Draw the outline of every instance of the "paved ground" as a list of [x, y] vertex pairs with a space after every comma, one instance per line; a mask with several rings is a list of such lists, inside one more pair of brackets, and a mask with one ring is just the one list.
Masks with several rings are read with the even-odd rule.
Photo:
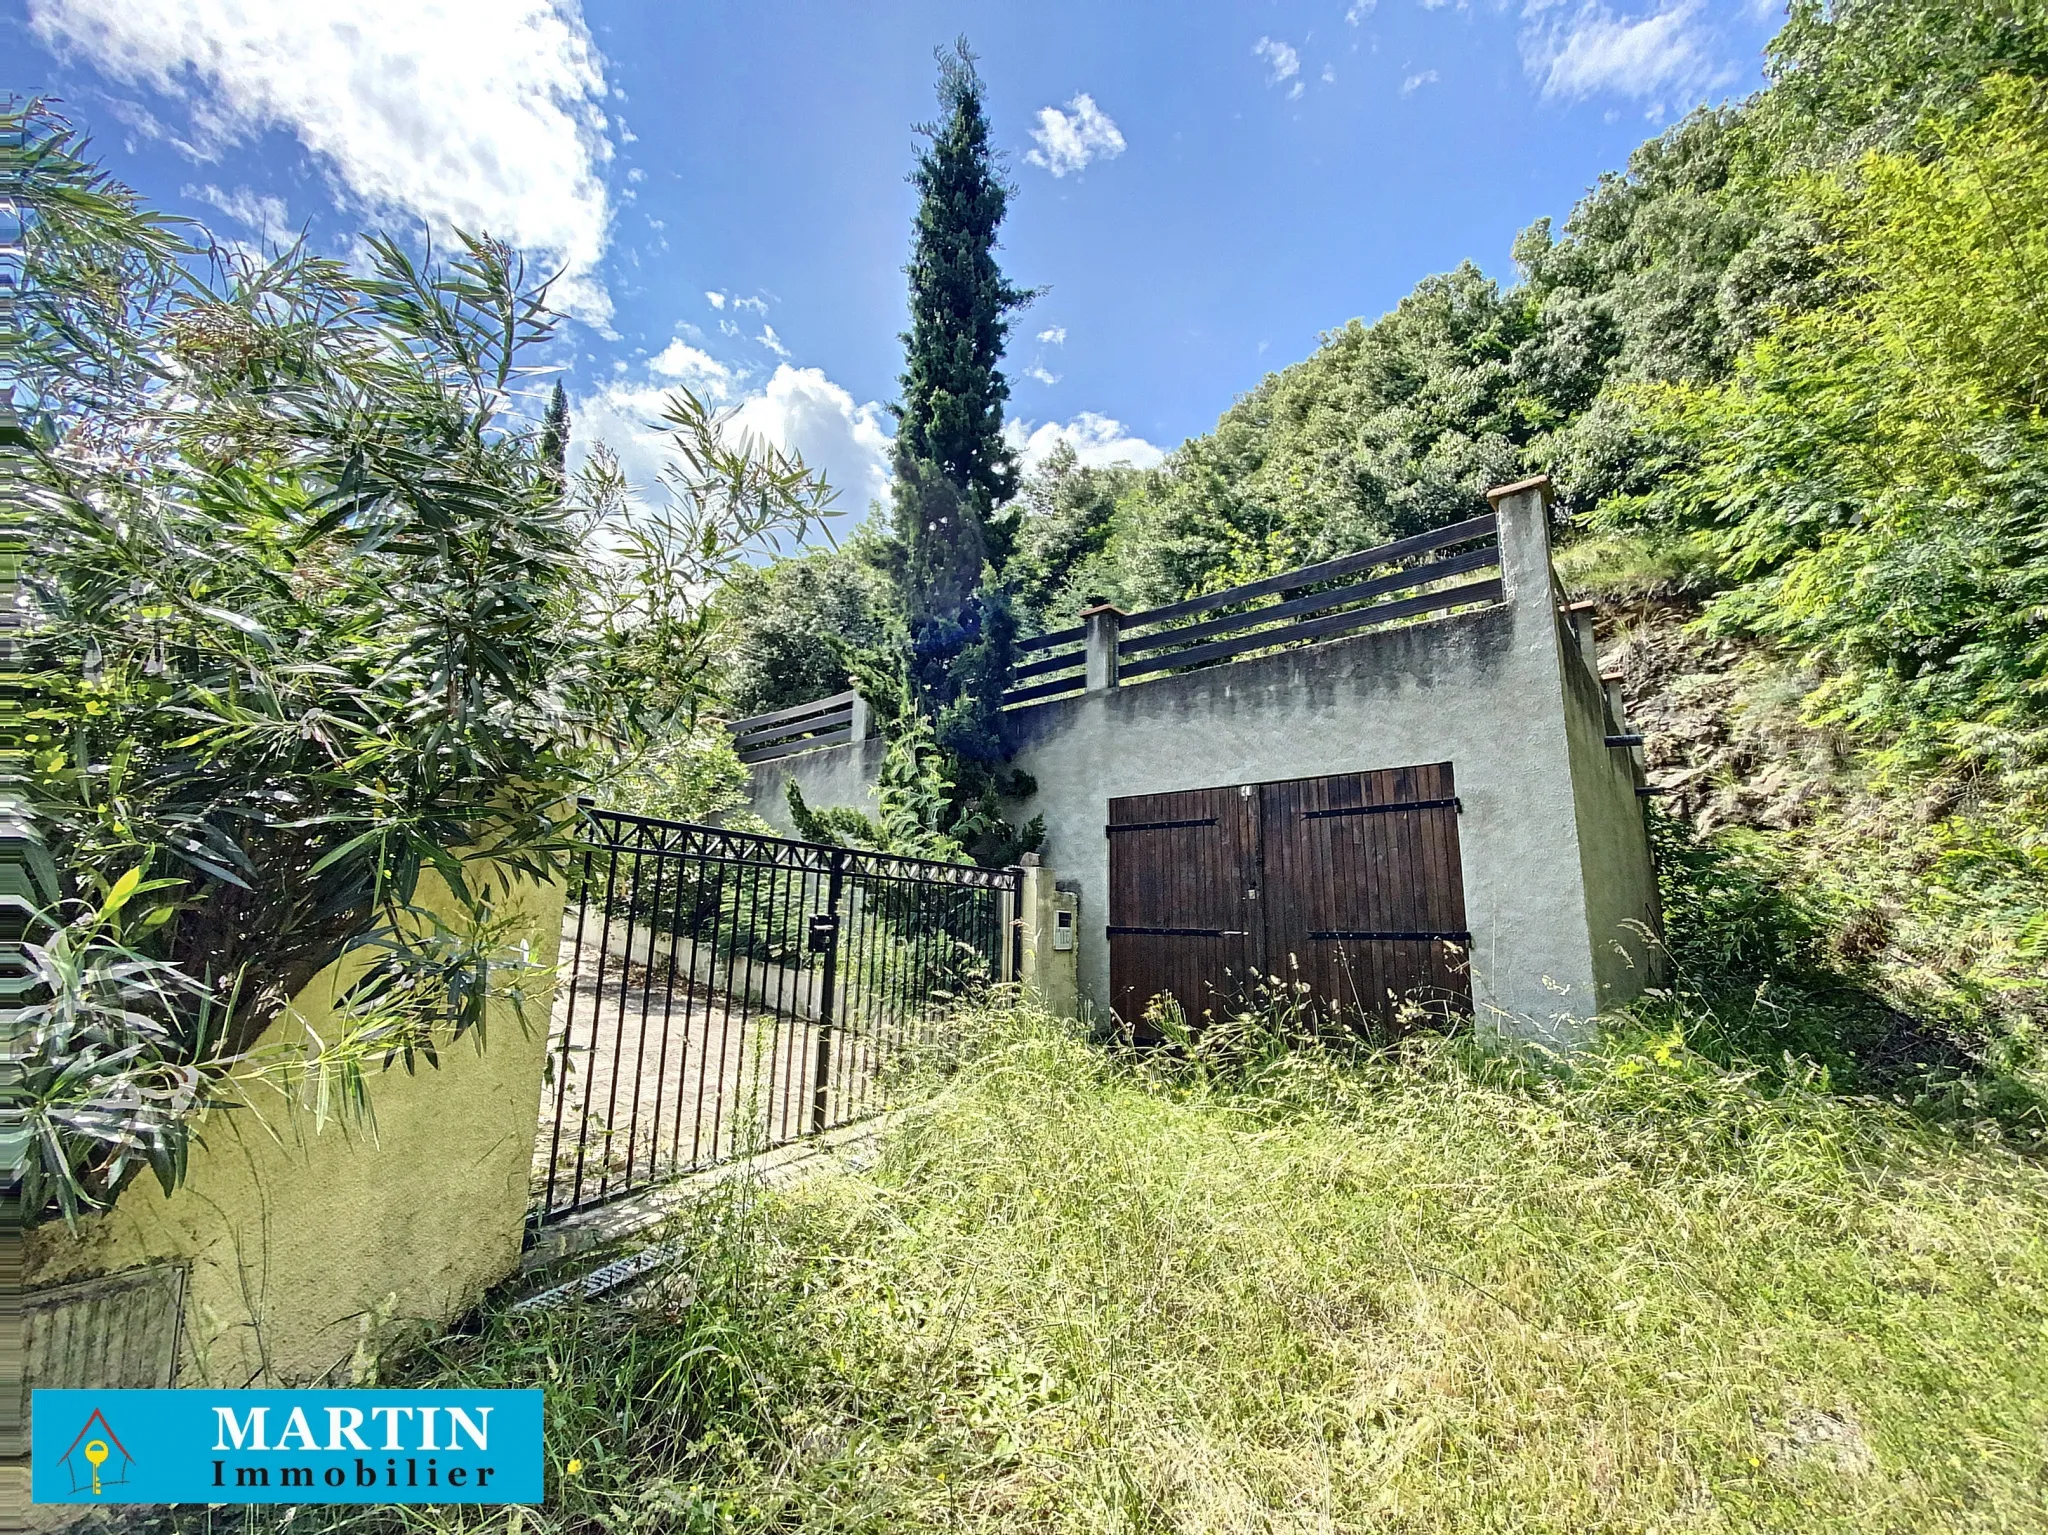
[[[635, 967], [600, 988], [589, 977], [559, 987], [550, 1032], [550, 1082], [544, 1093], [533, 1167], [534, 1198], [557, 1210], [789, 1142], [811, 1128], [818, 1069], [819, 1025], [750, 1001]], [[827, 1124], [855, 1117], [875, 1099], [875, 1041], [868, 1029], [834, 1029], [827, 1039]]]

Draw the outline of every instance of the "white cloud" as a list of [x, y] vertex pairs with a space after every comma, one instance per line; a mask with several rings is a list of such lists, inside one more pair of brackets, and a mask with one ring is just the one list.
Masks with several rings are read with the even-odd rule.
[[1063, 326], [1052, 326], [1037, 333], [1036, 339], [1041, 343], [1056, 345], [1063, 345], [1067, 337], [1067, 329]]
[[1404, 97], [1427, 85], [1435, 83], [1440, 79], [1437, 69], [1427, 69], [1405, 76], [1399, 88], [1399, 94]]
[[290, 219], [286, 204], [280, 198], [257, 193], [246, 187], [237, 187], [225, 192], [210, 183], [199, 187], [187, 186], [181, 189], [183, 195], [217, 209], [256, 233], [264, 246], [280, 250], [290, 247], [299, 238], [299, 232]]
[[564, 273], [555, 290], [556, 306], [602, 327], [611, 305], [596, 271], [609, 235], [610, 204], [598, 170], [609, 157], [602, 58], [573, 0], [357, 0], [349, 6], [218, 0], [29, 0], [30, 25], [46, 45], [83, 54], [111, 76], [185, 102], [193, 119], [195, 143], [212, 148], [272, 130], [291, 132], [318, 159], [341, 195], [378, 217], [412, 216], [438, 232], [458, 227], [502, 238]]
[[[674, 390], [666, 384], [615, 377], [593, 393], [571, 400], [571, 463], [579, 465], [594, 443], [602, 441], [616, 453], [629, 480], [644, 493], [654, 486], [665, 457], [665, 439], [657, 423], [665, 401]], [[623, 372], [624, 363], [614, 364]]]
[[1335, 83], [1337, 76], [1333, 65], [1326, 64], [1322, 71], [1321, 78], [1323, 83], [1327, 85]]
[[[878, 403], [856, 405], [850, 393], [817, 370], [781, 365], [761, 389], [736, 403], [726, 429], [733, 439], [744, 435], [802, 455], [808, 466], [822, 471], [839, 493], [835, 506], [857, 519], [871, 500], [886, 496], [892, 441], [886, 429], [887, 415]], [[651, 492], [668, 457], [668, 440], [657, 423], [670, 389], [659, 382], [619, 379], [572, 403], [572, 443], [578, 460], [599, 439], [614, 449], [629, 480], [645, 494]]]
[[655, 373], [681, 382], [701, 397], [714, 401], [722, 401], [730, 397], [736, 376], [732, 368], [682, 340], [675, 339], [661, 352], [648, 360], [647, 366]]
[[1267, 83], [1271, 86], [1294, 78], [1301, 71], [1298, 51], [1287, 43], [1262, 36], [1254, 45], [1251, 51], [1255, 56], [1265, 60], [1269, 68]]
[[1049, 106], [1038, 111], [1039, 126], [1031, 131], [1038, 148], [1025, 152], [1026, 162], [1049, 171], [1056, 178], [1084, 168], [1095, 158], [1108, 159], [1121, 155], [1127, 145], [1115, 122], [1100, 110], [1089, 94], [1079, 93], [1068, 102], [1065, 111]]
[[1048, 422], [1036, 425], [1014, 420], [1006, 424], [1005, 437], [1027, 471], [1036, 469], [1062, 440], [1072, 445], [1082, 465], [1096, 468], [1122, 463], [1138, 468], [1150, 468], [1164, 459], [1164, 450], [1130, 433], [1121, 422], [1096, 412], [1082, 412], [1067, 423]]
[[816, 368], [798, 368], [781, 363], [763, 391], [742, 404], [734, 417], [734, 427], [786, 450], [800, 452], [808, 466], [823, 470], [840, 493], [836, 506], [856, 518], [864, 513], [869, 502], [886, 496], [893, 440], [886, 428], [887, 415], [876, 402], [856, 405], [850, 393]]
[[1364, 19], [1372, 13], [1377, 0], [1355, 0], [1346, 12], [1345, 19], [1348, 24], [1355, 27], [1361, 25]]
[[1060, 380], [1060, 376], [1051, 372], [1041, 364], [1034, 364], [1024, 370], [1024, 375], [1046, 386], [1057, 384]]
[[141, 104], [119, 96], [108, 96], [106, 105], [114, 118], [152, 142], [174, 142], [180, 150], [196, 159], [205, 159], [204, 154], [177, 139], [173, 133]]
[[787, 358], [791, 355], [788, 349], [780, 340], [772, 326], [764, 324], [761, 333], [756, 339], [763, 345], [779, 357]]
[[704, 296], [714, 310], [723, 310], [727, 301], [727, 297], [723, 292], [715, 291], [706, 291]]
[[756, 314], [765, 316], [768, 306], [766, 301], [758, 297], [749, 297], [745, 298], [733, 298], [731, 302], [734, 310], [750, 310]]
[[1699, 21], [1700, 0], [1683, 0], [1641, 17], [1616, 16], [1595, 0], [1567, 20], [1554, 20], [1546, 27], [1530, 27], [1520, 39], [1524, 65], [1545, 97], [1578, 99], [1603, 89], [1639, 98], [1661, 98], [1672, 95], [1696, 97], [1733, 80], [1735, 72], [1715, 59], [1713, 37]]

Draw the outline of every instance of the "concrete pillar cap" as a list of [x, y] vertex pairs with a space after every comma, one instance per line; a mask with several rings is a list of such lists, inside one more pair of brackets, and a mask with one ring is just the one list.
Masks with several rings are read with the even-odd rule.
[[1120, 617], [1127, 616], [1126, 611], [1112, 604], [1104, 603], [1083, 609], [1078, 616], [1084, 619], [1099, 614], [1114, 614]]
[[1549, 506], [1554, 499], [1555, 494], [1550, 478], [1546, 475], [1540, 474], [1517, 482], [1491, 488], [1484, 493], [1490, 504], [1497, 510], [1501, 501], [1513, 495], [1533, 489], [1540, 491], [1545, 507]]

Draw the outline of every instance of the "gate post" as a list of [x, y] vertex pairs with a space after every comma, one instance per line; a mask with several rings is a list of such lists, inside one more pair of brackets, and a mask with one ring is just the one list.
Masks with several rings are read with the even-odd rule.
[[824, 939], [812, 1106], [812, 1133], [821, 1133], [827, 1128], [831, 1038], [835, 1009], [840, 911], [844, 882], [846, 856], [843, 849], [835, 849], [830, 856], [827, 912], [828, 922], [824, 928]]
[[1027, 996], [1057, 1017], [1072, 1017], [1078, 1014], [1078, 892], [1060, 889], [1053, 869], [1038, 864], [1036, 855], [1025, 855], [1022, 886], [1022, 964], [1020, 978]]
[[997, 980], [1005, 984], [1019, 980], [1018, 966], [1024, 920], [1023, 909], [1026, 869], [1022, 864], [1010, 866], [1003, 871], [1012, 881], [997, 892], [997, 914], [1000, 939], [997, 960]]
[[1119, 685], [1119, 647], [1121, 624], [1125, 614], [1113, 605], [1103, 604], [1084, 610], [1081, 616], [1084, 627], [1085, 691], [1092, 692], [1114, 689]]

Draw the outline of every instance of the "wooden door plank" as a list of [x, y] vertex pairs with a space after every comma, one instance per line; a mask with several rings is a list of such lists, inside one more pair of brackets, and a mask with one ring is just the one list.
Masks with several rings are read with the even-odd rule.
[[[1234, 787], [1129, 797], [1112, 801], [1108, 825], [1142, 828], [1123, 833], [1110, 830], [1112, 906], [1110, 928], [1112, 1006], [1127, 1025], [1138, 1023], [1153, 996], [1173, 996], [1191, 1023], [1230, 1005], [1247, 968], [1243, 862], [1247, 835], [1241, 797]], [[1128, 927], [1184, 929], [1180, 934], [1118, 931]]]
[[[1241, 1003], [1255, 972], [1276, 987], [1302, 981], [1319, 1009], [1387, 1025], [1408, 997], [1439, 1013], [1470, 1012], [1468, 956], [1442, 942], [1418, 936], [1309, 939], [1308, 933], [1437, 934], [1463, 932], [1464, 908], [1456, 810], [1455, 789], [1452, 765], [1437, 763], [1315, 778], [1128, 797], [1111, 802], [1109, 823], [1154, 826], [1111, 837], [1111, 927], [1198, 929], [1206, 935], [1114, 932], [1111, 939], [1112, 1006], [1130, 1024], [1153, 995], [1171, 995], [1192, 1023]], [[1308, 813], [1363, 808], [1372, 813], [1312, 816]]]

